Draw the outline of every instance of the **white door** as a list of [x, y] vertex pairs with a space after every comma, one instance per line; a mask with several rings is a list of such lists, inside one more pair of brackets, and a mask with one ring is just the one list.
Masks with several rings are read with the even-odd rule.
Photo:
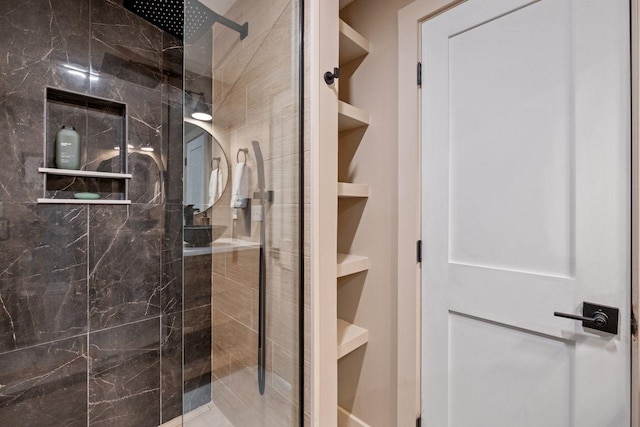
[[[630, 115], [629, 0], [470, 0], [425, 22], [422, 26], [423, 89], [422, 94], [423, 248], [423, 425], [430, 427], [622, 427], [630, 425]], [[615, 335], [583, 327], [582, 322], [554, 316], [554, 311], [580, 315], [584, 301], [619, 308], [619, 331]]]

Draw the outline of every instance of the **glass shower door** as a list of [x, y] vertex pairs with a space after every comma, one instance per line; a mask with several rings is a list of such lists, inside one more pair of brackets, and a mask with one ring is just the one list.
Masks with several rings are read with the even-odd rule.
[[214, 425], [238, 427], [263, 426], [298, 426], [301, 401], [300, 358], [300, 232], [300, 110], [299, 3], [291, 0], [252, 1], [248, 0], [186, 0], [185, 5], [184, 78], [183, 305], [183, 424], [187, 426]]

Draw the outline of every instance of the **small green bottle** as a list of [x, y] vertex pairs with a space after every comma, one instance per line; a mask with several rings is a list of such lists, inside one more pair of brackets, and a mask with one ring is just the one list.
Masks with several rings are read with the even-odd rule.
[[80, 170], [80, 137], [73, 126], [64, 126], [57, 132], [56, 139], [56, 165], [58, 169]]

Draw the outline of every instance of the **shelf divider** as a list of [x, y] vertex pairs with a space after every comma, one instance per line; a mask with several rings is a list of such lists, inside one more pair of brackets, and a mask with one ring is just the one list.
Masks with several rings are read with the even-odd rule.
[[128, 200], [120, 200], [98, 199], [64, 199], [42, 198], [38, 198], [36, 203], [43, 204], [82, 204], [86, 205], [90, 204], [95, 205], [130, 205], [132, 201]]
[[339, 198], [365, 198], [369, 197], [369, 186], [366, 184], [359, 184], [347, 183], [339, 182], [337, 191]]
[[350, 353], [368, 342], [368, 330], [352, 324], [341, 319], [337, 319], [338, 353], [338, 359], [339, 359]]
[[368, 270], [369, 268], [369, 262], [368, 257], [350, 254], [338, 253], [337, 256], [337, 278], [343, 277], [349, 275]]
[[131, 179], [133, 174], [117, 173], [109, 172], [89, 171], [73, 170], [39, 167], [38, 171], [42, 173], [46, 173], [52, 175], [70, 176], [79, 177], [91, 177], [95, 178], [118, 179]]
[[341, 66], [366, 55], [369, 53], [369, 43], [367, 39], [361, 35], [354, 29], [342, 20], [339, 20], [339, 63]]
[[338, 427], [369, 427], [369, 425], [343, 408], [338, 405]]
[[340, 132], [366, 126], [368, 126], [370, 118], [368, 113], [343, 101], [338, 101], [338, 131]]

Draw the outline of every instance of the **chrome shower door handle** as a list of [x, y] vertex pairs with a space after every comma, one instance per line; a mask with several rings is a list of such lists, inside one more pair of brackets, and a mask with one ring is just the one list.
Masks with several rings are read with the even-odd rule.
[[614, 334], [618, 334], [618, 320], [619, 310], [618, 308], [610, 307], [584, 302], [583, 305], [583, 316], [568, 313], [554, 312], [554, 316], [559, 317], [582, 321], [583, 327], [602, 331]]

